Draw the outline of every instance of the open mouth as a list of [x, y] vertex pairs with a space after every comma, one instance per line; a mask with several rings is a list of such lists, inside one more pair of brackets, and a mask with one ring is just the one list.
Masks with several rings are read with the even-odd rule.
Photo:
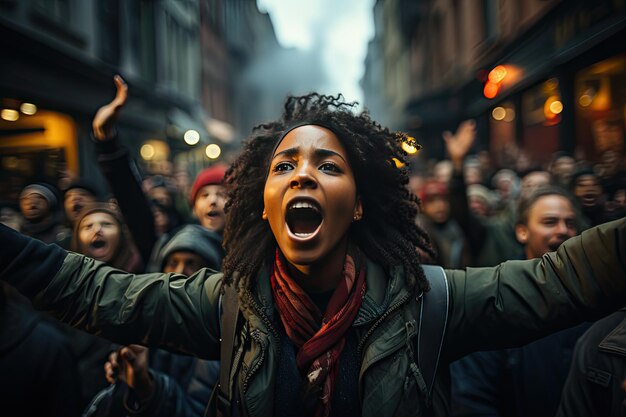
[[586, 194], [582, 196], [581, 202], [585, 205], [594, 205], [597, 199], [597, 195], [595, 194]]
[[213, 218], [218, 217], [222, 214], [220, 213], [222, 212], [213, 210], [207, 213], [207, 217]]
[[88, 252], [87, 254], [95, 259], [100, 260], [105, 260], [109, 252], [109, 247], [107, 241], [103, 239], [96, 239], [89, 243]]
[[290, 231], [298, 238], [306, 238], [312, 236], [319, 228], [322, 222], [323, 218], [319, 208], [313, 203], [309, 201], [298, 201], [289, 205], [286, 214], [286, 222]]
[[106, 245], [106, 241], [102, 240], [96, 240], [90, 243], [90, 247], [94, 249], [101, 249], [105, 247]]

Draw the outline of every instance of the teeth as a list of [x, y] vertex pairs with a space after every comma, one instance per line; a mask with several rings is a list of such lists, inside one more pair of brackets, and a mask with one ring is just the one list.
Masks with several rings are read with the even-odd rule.
[[317, 210], [317, 207], [316, 207], [312, 204], [308, 202], [301, 201], [293, 204], [291, 206], [292, 209], [301, 209], [305, 208], [308, 209], [312, 209]]
[[303, 238], [306, 237], [310, 236], [314, 233], [294, 233], [295, 236]]

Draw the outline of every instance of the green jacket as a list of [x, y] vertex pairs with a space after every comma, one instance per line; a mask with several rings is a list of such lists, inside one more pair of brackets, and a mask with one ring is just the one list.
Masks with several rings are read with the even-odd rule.
[[[496, 267], [446, 271], [450, 290], [449, 318], [442, 352], [444, 361], [450, 361], [473, 351], [521, 345], [582, 321], [597, 319], [626, 304], [626, 218], [588, 230], [563, 244], [558, 251], [535, 260], [506, 262]], [[77, 254], [69, 254], [58, 273], [50, 280], [45, 277], [38, 278], [38, 294], [33, 298], [38, 308], [50, 310], [63, 321], [123, 344], [138, 343], [163, 347], [193, 354], [205, 359], [219, 359], [219, 325], [218, 303], [221, 274], [203, 270], [188, 278], [170, 274], [131, 275]], [[372, 262], [367, 262], [367, 291], [354, 325], [359, 341], [359, 352], [362, 358], [359, 385], [362, 414], [368, 416], [430, 415], [419, 390], [413, 353], [419, 318], [419, 302], [405, 288], [402, 270], [396, 269], [387, 273]], [[238, 405], [243, 416], [271, 416], [274, 402], [274, 384], [279, 356], [276, 330], [272, 326], [273, 302], [267, 273], [260, 273], [252, 297], [241, 304], [244, 323], [234, 357], [237, 365], [230, 373], [242, 398]], [[436, 415], [446, 414], [448, 379], [446, 366], [441, 366], [433, 399]], [[19, 278], [9, 280], [19, 287]], [[32, 281], [28, 292], [34, 292]]]

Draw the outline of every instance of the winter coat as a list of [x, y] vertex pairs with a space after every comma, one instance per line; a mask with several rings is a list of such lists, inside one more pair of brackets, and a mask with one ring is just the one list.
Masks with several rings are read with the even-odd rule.
[[623, 388], [623, 383], [626, 378], [626, 309], [623, 309], [597, 322], [581, 337], [577, 343], [571, 368], [564, 387], [557, 417], [620, 417], [626, 415], [626, 394]]
[[152, 417], [202, 417], [212, 392], [213, 387], [217, 380], [219, 371], [219, 362], [201, 360], [195, 357], [175, 354], [159, 349], [151, 349], [149, 353], [150, 372], [154, 385], [154, 391], [152, 397], [142, 405], [138, 403], [134, 394], [125, 383], [119, 381], [98, 393], [85, 411], [82, 417], [125, 417], [129, 415]]
[[450, 198], [451, 216], [457, 222], [465, 236], [472, 258], [472, 266], [494, 266], [502, 262], [513, 259], [517, 259], [518, 255], [523, 252], [523, 247], [517, 240], [515, 234], [515, 225], [517, 214], [517, 206], [508, 205], [505, 211], [498, 215], [486, 218], [479, 218], [470, 212], [467, 194], [467, 188], [461, 171], [455, 171], [450, 181]]
[[44, 242], [45, 243], [55, 243], [60, 245], [67, 240], [70, 235], [71, 237], [71, 231], [64, 226], [58, 218], [59, 216], [55, 214], [51, 214], [48, 218], [38, 223], [34, 223], [24, 219], [21, 228], [21, 232], [28, 236], [35, 238]]
[[451, 218], [441, 224], [437, 224], [423, 214], [418, 215], [416, 223], [422, 227], [429, 235], [437, 256], [434, 263], [445, 268], [462, 268], [471, 265], [473, 262], [465, 234], [455, 219]]
[[519, 348], [472, 353], [451, 364], [452, 393], [451, 416], [518, 417], [553, 417], [558, 407], [562, 391], [572, 359], [573, 350], [578, 338], [589, 327], [589, 323], [583, 323], [577, 326], [551, 334], [541, 339]]
[[[217, 359], [219, 354], [220, 318], [218, 305], [222, 275], [203, 269], [189, 278], [168, 274], [132, 275], [109, 267], [97, 261], [28, 239], [7, 228], [0, 227], [0, 242], [10, 242], [11, 250], [0, 258], [0, 278], [8, 281], [29, 297], [35, 298], [38, 307], [52, 312], [60, 319], [73, 325], [97, 332], [121, 344], [140, 343], [182, 351], [207, 359]], [[596, 319], [624, 305], [626, 293], [626, 218], [590, 230], [565, 242], [558, 250], [539, 259], [506, 262], [496, 267], [446, 271], [450, 294], [449, 314], [442, 351], [443, 359], [448, 362], [474, 351], [519, 346], [587, 319]], [[449, 390], [447, 367], [440, 367], [433, 397], [433, 408], [429, 408], [419, 388], [419, 370], [415, 367], [414, 344], [418, 337], [419, 299], [406, 288], [402, 269], [385, 270], [369, 260], [366, 265], [366, 294], [353, 325], [359, 341], [357, 350], [360, 360], [358, 388], [362, 416], [423, 415], [446, 415]], [[273, 416], [277, 364], [282, 358], [278, 349], [274, 310], [268, 272], [261, 270], [252, 291], [240, 293], [240, 308], [245, 323], [238, 337], [231, 377], [239, 396], [233, 401], [240, 414], [247, 416]], [[36, 262], [25, 263], [25, 258]]]
[[[12, 300], [0, 300], [0, 414], [7, 416], [11, 415], [29, 417], [78, 417], [81, 411], [78, 372], [74, 358], [69, 348], [68, 342], [60, 331], [37, 312], [28, 306]], [[4, 290], [0, 284], [0, 291]]]

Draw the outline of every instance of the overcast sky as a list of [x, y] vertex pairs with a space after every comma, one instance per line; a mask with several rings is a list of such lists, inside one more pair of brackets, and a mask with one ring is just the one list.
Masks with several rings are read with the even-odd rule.
[[269, 12], [279, 43], [284, 47], [294, 47], [305, 50], [318, 47], [326, 74], [328, 85], [318, 87], [324, 92], [334, 94], [341, 92], [349, 100], [362, 102], [362, 93], [358, 83], [363, 74], [367, 44], [374, 34], [373, 11], [374, 0], [257, 0], [259, 10]]

